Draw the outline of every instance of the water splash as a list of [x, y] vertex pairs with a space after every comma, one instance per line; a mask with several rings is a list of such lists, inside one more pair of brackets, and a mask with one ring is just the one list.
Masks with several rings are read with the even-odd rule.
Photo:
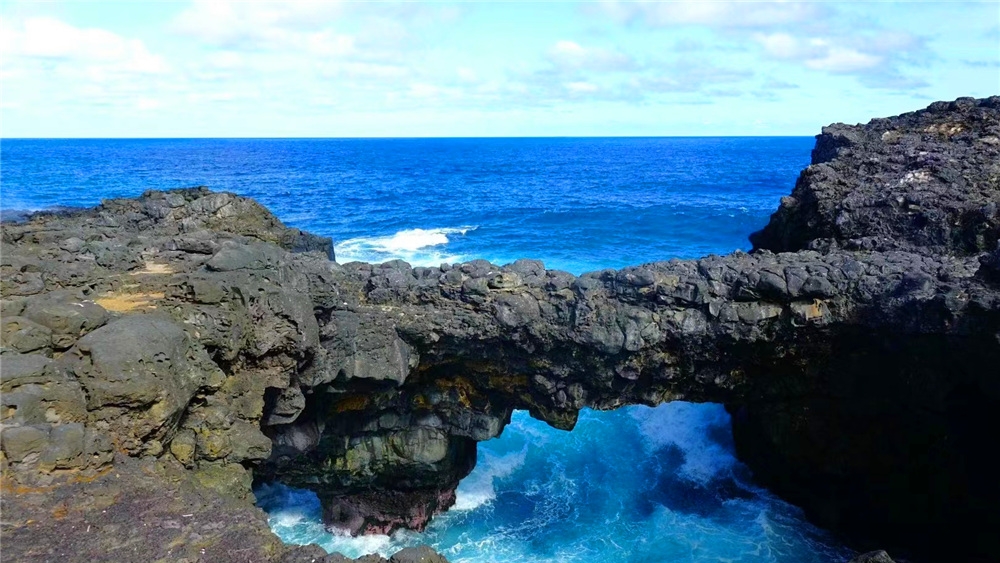
[[664, 448], [678, 448], [683, 454], [683, 462], [679, 469], [679, 476], [703, 485], [732, 469], [737, 463], [729, 433], [729, 416], [723, 405], [676, 402], [669, 408], [656, 408], [636, 407], [629, 412], [639, 424], [639, 428], [645, 439], [645, 447], [650, 454]]
[[450, 263], [464, 261], [461, 255], [447, 253], [444, 248], [451, 240], [450, 236], [465, 236], [468, 232], [476, 230], [477, 226], [464, 226], [455, 228], [415, 229], [401, 230], [390, 236], [362, 237], [349, 239], [336, 244], [335, 250], [338, 261], [344, 263], [355, 261], [379, 263], [395, 259], [402, 259], [415, 266], [437, 266], [445, 262]]
[[532, 563], [581, 563], [594, 560], [637, 563], [657, 561], [766, 563], [817, 563], [850, 559], [851, 552], [806, 521], [800, 511], [753, 484], [748, 471], [734, 456], [728, 415], [722, 405], [673, 402], [655, 408], [629, 407], [610, 412], [583, 411], [573, 432], [558, 431], [518, 410], [501, 437], [480, 444], [477, 468], [460, 484], [456, 508], [434, 519], [423, 534], [404, 530], [389, 536], [347, 537], [323, 532], [316, 496], [277, 485], [258, 490], [258, 502], [270, 514], [272, 529], [288, 543], [315, 543], [354, 558], [372, 552], [386, 556], [409, 545], [429, 544], [455, 563], [519, 562]]

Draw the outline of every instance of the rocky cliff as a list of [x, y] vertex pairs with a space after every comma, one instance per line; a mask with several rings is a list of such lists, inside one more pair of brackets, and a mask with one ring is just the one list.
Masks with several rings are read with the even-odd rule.
[[[934, 104], [925, 110], [860, 126], [831, 125], [818, 138], [812, 162], [764, 230], [753, 235], [754, 252], [659, 263], [574, 276], [526, 259], [502, 267], [481, 261], [423, 269], [400, 262], [335, 264], [330, 240], [289, 229], [253, 201], [200, 188], [108, 201], [93, 210], [34, 215], [27, 222], [3, 225], [2, 447], [5, 548], [28, 557], [87, 539], [55, 523], [56, 511], [82, 529], [104, 498], [133, 499], [165, 541], [126, 543], [109, 515], [101, 525], [108, 559], [141, 547], [147, 560], [183, 555], [217, 561], [295, 557], [268, 535], [262, 515], [248, 501], [253, 478], [311, 488], [320, 495], [328, 524], [362, 534], [421, 527], [454, 502], [455, 486], [474, 466], [477, 442], [499, 435], [517, 408], [555, 426], [571, 430], [580, 409], [677, 400], [723, 402], [732, 411], [738, 452], [764, 484], [803, 507], [818, 523], [844, 532], [858, 546], [898, 547], [933, 558], [942, 549], [968, 560], [997, 557], [1000, 491], [986, 452], [1000, 391], [1000, 98]], [[237, 549], [208, 516], [225, 503], [245, 537]], [[197, 508], [184, 520], [178, 499]], [[43, 546], [28, 537], [62, 537]]]

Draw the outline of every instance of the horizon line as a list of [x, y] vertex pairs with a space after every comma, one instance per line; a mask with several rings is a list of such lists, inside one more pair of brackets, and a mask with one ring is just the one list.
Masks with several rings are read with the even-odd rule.
[[666, 138], [796, 138], [813, 137], [817, 135], [735, 135], [575, 135], [473, 136], [308, 136], [199, 136], [127, 137], [77, 137], [73, 136], [63, 137], [0, 137], [0, 141], [11, 141], [30, 140], [34, 141], [55, 140], [452, 140], [465, 139], [474, 140], [497, 139], [643, 139]]

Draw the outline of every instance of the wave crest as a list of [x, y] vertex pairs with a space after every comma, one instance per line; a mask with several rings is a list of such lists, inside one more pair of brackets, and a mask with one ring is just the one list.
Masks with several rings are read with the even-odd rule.
[[475, 230], [478, 226], [463, 226], [450, 228], [423, 229], [419, 228], [399, 231], [389, 236], [361, 237], [345, 240], [334, 246], [338, 262], [343, 263], [354, 261], [378, 263], [399, 258], [416, 266], [437, 266], [444, 262], [451, 263], [463, 261], [460, 255], [446, 253], [443, 247], [451, 242], [450, 234], [464, 236], [469, 232]]

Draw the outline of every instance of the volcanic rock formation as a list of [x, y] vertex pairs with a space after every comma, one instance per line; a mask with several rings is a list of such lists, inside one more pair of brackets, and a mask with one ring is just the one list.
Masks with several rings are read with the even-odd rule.
[[[677, 400], [722, 402], [731, 410], [738, 453], [764, 484], [804, 508], [819, 523], [846, 533], [858, 546], [899, 547], [934, 557], [938, 548], [965, 560], [998, 556], [1000, 482], [992, 477], [988, 444], [1000, 397], [1000, 97], [934, 104], [925, 110], [860, 126], [831, 125], [818, 138], [812, 162], [764, 230], [753, 235], [754, 252], [657, 263], [574, 276], [526, 259], [502, 267], [481, 261], [423, 269], [400, 262], [337, 265], [330, 240], [289, 229], [254, 201], [201, 188], [144, 194], [140, 199], [108, 201], [93, 210], [32, 216], [28, 222], [3, 225], [2, 459], [5, 496], [4, 547], [26, 556], [37, 553], [27, 538], [55, 529], [36, 517], [58, 498], [83, 526], [84, 510], [59, 491], [99, 491], [120, 474], [119, 496], [150, 502], [136, 491], [145, 472], [169, 483], [166, 495], [230, 499], [250, 498], [251, 479], [289, 483], [318, 492], [328, 524], [357, 533], [384, 533], [402, 527], [419, 529], [454, 502], [454, 489], [475, 463], [477, 442], [498, 436], [518, 408], [558, 428], [571, 429], [581, 407], [604, 409]], [[238, 560], [222, 534], [181, 522], [175, 545], [215, 548], [215, 560]], [[281, 549], [263, 540], [243, 543], [264, 557], [277, 557]], [[244, 500], [248, 529], [264, 521]], [[143, 548], [165, 558], [154, 541]]]

